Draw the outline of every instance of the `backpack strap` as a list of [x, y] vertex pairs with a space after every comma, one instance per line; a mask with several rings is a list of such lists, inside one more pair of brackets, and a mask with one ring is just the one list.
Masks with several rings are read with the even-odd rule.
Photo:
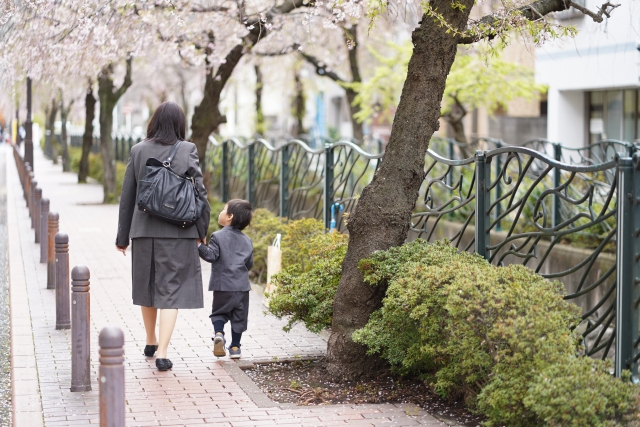
[[162, 163], [166, 166], [170, 166], [172, 160], [177, 152], [178, 148], [182, 141], [180, 140], [178, 140], [174, 145], [170, 152], [168, 158]]

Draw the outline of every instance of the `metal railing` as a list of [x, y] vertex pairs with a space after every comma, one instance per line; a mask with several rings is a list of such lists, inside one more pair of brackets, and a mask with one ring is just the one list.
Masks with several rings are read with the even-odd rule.
[[[547, 279], [561, 281], [567, 290], [564, 298], [581, 306], [583, 314], [579, 330], [583, 337], [585, 356], [615, 359], [615, 374], [630, 368], [637, 381], [640, 338], [640, 286], [640, 173], [636, 145], [620, 141], [604, 141], [579, 149], [569, 148], [543, 140], [530, 141], [522, 146], [507, 146], [502, 141], [485, 139], [463, 146], [469, 157], [461, 158], [460, 144], [434, 138], [426, 155], [425, 176], [411, 221], [411, 236], [431, 240], [447, 238], [459, 249], [476, 252], [495, 265], [520, 264], [530, 267]], [[323, 220], [328, 229], [335, 220], [338, 230], [345, 231], [344, 216], [335, 206], [339, 205], [345, 213], [352, 211], [363, 188], [370, 182], [382, 158], [382, 154], [369, 154], [350, 141], [326, 142], [323, 148], [312, 148], [299, 139], [284, 141], [277, 147], [262, 139], [219, 141], [212, 137], [207, 152], [206, 167], [216, 184], [212, 191], [218, 199], [246, 198], [256, 207], [263, 207], [286, 218], [314, 217]], [[471, 147], [484, 148], [469, 154]]]

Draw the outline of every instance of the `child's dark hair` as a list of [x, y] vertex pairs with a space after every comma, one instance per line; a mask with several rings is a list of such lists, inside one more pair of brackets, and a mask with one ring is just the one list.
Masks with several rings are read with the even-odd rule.
[[252, 218], [252, 207], [249, 201], [240, 199], [233, 199], [227, 202], [227, 214], [233, 215], [231, 226], [236, 229], [241, 230], [249, 226]]

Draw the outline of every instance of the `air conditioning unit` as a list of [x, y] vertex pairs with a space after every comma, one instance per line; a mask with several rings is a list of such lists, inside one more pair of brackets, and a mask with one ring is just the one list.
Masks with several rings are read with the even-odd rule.
[[[572, 7], [568, 9], [560, 12], [554, 12], [554, 18], [558, 20], [563, 20], [576, 19], [581, 18], [585, 16], [582, 12]], [[572, 2], [584, 7], [586, 3], [585, 0], [576, 0]]]

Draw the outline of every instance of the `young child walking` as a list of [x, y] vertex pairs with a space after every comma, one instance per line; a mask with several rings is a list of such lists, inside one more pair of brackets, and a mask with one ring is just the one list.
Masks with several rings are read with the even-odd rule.
[[230, 358], [237, 359], [241, 357], [240, 342], [242, 334], [247, 330], [247, 324], [249, 305], [249, 293], [251, 289], [248, 274], [253, 265], [253, 248], [251, 239], [241, 232], [250, 224], [252, 216], [252, 206], [247, 200], [235, 199], [229, 201], [219, 215], [218, 222], [224, 228], [211, 234], [208, 246], [201, 242], [198, 248], [201, 258], [211, 263], [212, 267], [209, 290], [213, 292], [212, 314], [209, 316], [214, 326], [213, 353], [216, 357], [226, 356], [224, 326], [227, 321], [231, 321], [231, 332], [232, 336], [229, 352]]

